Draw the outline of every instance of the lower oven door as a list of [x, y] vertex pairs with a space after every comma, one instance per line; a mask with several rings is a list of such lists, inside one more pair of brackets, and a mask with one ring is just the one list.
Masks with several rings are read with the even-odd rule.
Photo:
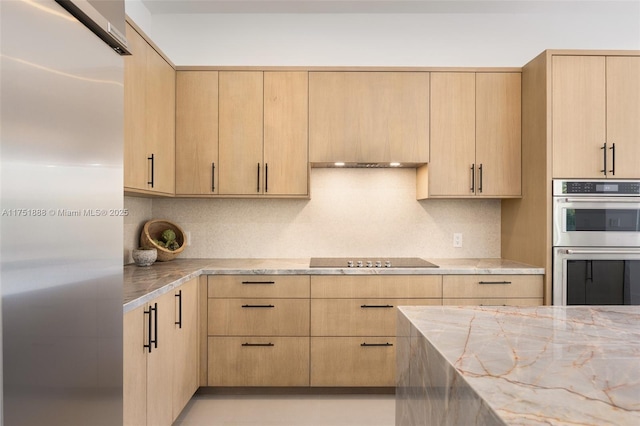
[[553, 255], [553, 305], [640, 305], [640, 248], [583, 248], [555, 247]]

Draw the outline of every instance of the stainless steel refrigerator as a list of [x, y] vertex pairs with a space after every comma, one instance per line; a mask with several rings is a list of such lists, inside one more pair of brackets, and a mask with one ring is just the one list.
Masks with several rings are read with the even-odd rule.
[[[126, 41], [119, 37], [124, 31], [124, 1], [1, 0], [0, 5], [0, 85], [1, 92], [0, 199], [0, 282], [2, 297], [2, 417], [4, 425], [117, 425], [122, 423], [122, 380], [123, 82]], [[105, 5], [107, 14], [115, 18], [98, 13]]]

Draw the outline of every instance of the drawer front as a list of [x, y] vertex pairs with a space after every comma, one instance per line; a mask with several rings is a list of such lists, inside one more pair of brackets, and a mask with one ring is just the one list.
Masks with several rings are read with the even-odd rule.
[[208, 299], [208, 335], [231, 336], [308, 336], [310, 315], [309, 299]]
[[442, 275], [436, 275], [358, 275], [325, 275], [323, 276], [311, 276], [311, 298], [442, 298]]
[[443, 305], [468, 306], [539, 306], [543, 305], [543, 298], [459, 298], [455, 299], [443, 299]]
[[309, 386], [309, 337], [208, 337], [208, 386]]
[[397, 306], [406, 305], [441, 305], [441, 299], [312, 299], [311, 304], [311, 336], [392, 336], [396, 334]]
[[310, 276], [306, 275], [209, 275], [207, 280], [208, 282], [208, 297], [217, 297], [240, 298], [246, 297], [257, 298], [273, 298], [277, 297], [298, 298], [308, 298], [310, 294]]
[[395, 387], [396, 354], [395, 337], [311, 337], [311, 386], [344, 387]]
[[543, 283], [541, 275], [445, 275], [443, 278], [443, 298], [543, 298]]

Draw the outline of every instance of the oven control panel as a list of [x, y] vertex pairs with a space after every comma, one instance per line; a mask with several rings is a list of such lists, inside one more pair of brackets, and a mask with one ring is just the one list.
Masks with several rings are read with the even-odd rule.
[[578, 181], [554, 180], [553, 185], [553, 195], [608, 195], [631, 196], [640, 196], [640, 181]]

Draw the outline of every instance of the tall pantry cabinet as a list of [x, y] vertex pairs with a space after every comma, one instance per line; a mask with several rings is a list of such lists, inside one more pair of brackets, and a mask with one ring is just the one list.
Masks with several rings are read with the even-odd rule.
[[552, 254], [552, 179], [558, 178], [605, 179], [640, 179], [640, 80], [640, 51], [610, 51], [546, 50], [524, 66], [522, 72], [522, 176], [523, 199], [502, 200], [501, 217], [501, 249], [502, 257], [544, 267], [546, 271], [544, 286], [544, 304], [551, 304], [553, 263]]

